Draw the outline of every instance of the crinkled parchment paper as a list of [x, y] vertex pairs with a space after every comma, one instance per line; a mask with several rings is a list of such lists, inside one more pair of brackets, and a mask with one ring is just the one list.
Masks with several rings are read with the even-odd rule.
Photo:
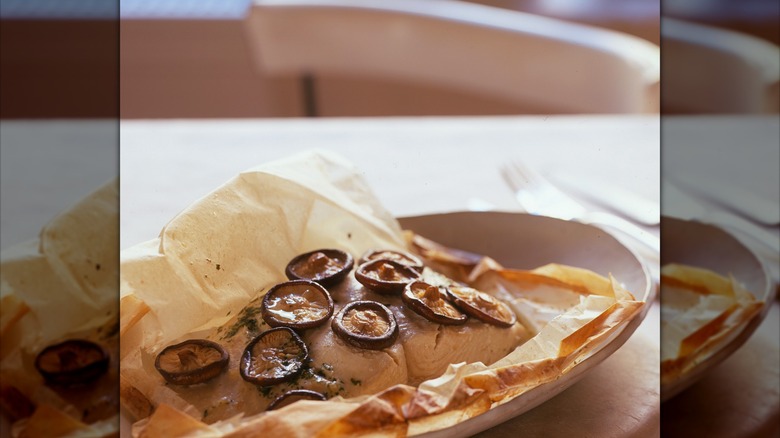
[[415, 387], [399, 384], [374, 395], [345, 399], [337, 397], [326, 402], [301, 401], [279, 410], [207, 424], [165, 404], [159, 404], [152, 415], [134, 424], [134, 433], [143, 436], [172, 435], [211, 436], [341, 436], [363, 434], [398, 436], [448, 427], [508, 401], [541, 384], [555, 380], [610, 341], [638, 313], [643, 305], [615, 281], [581, 269], [552, 264], [533, 271], [506, 270], [489, 258], [443, 248], [419, 236], [405, 234], [369, 190], [358, 169], [338, 156], [322, 152], [311, 152], [245, 171], [189, 207], [167, 224], [158, 238], [121, 252], [121, 323], [123, 375], [137, 376], [123, 380], [123, 402], [141, 418], [152, 410], [135, 409], [144, 405], [145, 396], [136, 386], [142, 351], [154, 351], [183, 336], [225, 323], [225, 315], [242, 308], [259, 291], [286, 280], [283, 269], [295, 255], [318, 248], [339, 248], [357, 256], [372, 248], [415, 250], [431, 266], [458, 281], [467, 282], [510, 303], [520, 319], [536, 336], [490, 366], [480, 363], [452, 364], [444, 375]]
[[676, 264], [663, 266], [661, 274], [662, 314], [661, 376], [663, 386], [680, 378], [699, 364], [706, 360], [736, 337], [749, 322], [760, 313], [763, 303], [731, 276], [726, 277], [706, 269]]
[[2, 340], [0, 373], [6, 390], [10, 384], [39, 406], [32, 418], [14, 426], [16, 432], [27, 428], [27, 433], [44, 423], [49, 433], [54, 433], [58, 424], [68, 423], [67, 430], [99, 436], [116, 432], [116, 419], [87, 427], [83, 423], [57, 415], [66, 414], [81, 419], [81, 412], [46, 387], [32, 364], [34, 358], [46, 345], [72, 337], [103, 339], [117, 320], [118, 240], [118, 180], [106, 184], [54, 219], [43, 228], [38, 238], [4, 250], [0, 256], [0, 339]]

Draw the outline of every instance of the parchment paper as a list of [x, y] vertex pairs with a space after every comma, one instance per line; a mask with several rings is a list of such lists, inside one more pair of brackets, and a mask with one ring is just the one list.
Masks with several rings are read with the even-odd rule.
[[349, 399], [337, 397], [326, 402], [299, 402], [277, 411], [227, 420], [208, 425], [191, 418], [185, 412], [160, 404], [152, 416], [137, 423], [133, 431], [140, 436], [153, 436], [154, 430], [179, 430], [181, 435], [193, 436], [279, 434], [286, 436], [344, 436], [369, 433], [375, 435], [415, 434], [452, 425], [509, 400], [538, 385], [556, 379], [611, 340], [637, 314], [643, 305], [615, 281], [581, 269], [552, 264], [533, 271], [508, 271], [489, 258], [462, 253], [404, 234], [394, 219], [372, 195], [359, 170], [340, 157], [315, 151], [245, 171], [176, 216], [156, 239], [121, 252], [121, 323], [123, 372], [137, 380], [140, 351], [153, 351], [182, 336], [224, 323], [226, 314], [241, 308], [259, 290], [286, 280], [283, 269], [295, 255], [319, 248], [339, 248], [357, 256], [371, 248], [405, 249], [417, 252], [429, 264], [454, 279], [475, 285], [506, 300], [536, 336], [496, 363], [453, 364], [444, 375], [415, 387], [399, 384], [372, 396]]
[[[111, 419], [88, 425], [81, 422], [83, 407], [91, 403], [83, 397], [63, 397], [46, 386], [32, 363], [35, 357], [45, 346], [68, 338], [101, 339], [101, 344], [109, 351], [116, 350], [116, 337], [105, 338], [118, 321], [117, 291], [118, 273], [118, 181], [114, 180], [103, 186], [55, 218], [43, 228], [38, 238], [4, 250], [0, 256], [0, 336], [2, 340], [0, 373], [4, 385], [11, 385], [37, 406], [32, 416], [13, 425], [13, 433], [35, 434], [44, 430], [51, 434], [67, 431], [75, 436], [101, 436], [115, 434], [118, 415]], [[105, 388], [116, 387], [117, 356], [113, 353], [113, 368], [94, 385], [81, 389], [82, 394], [98, 397], [116, 392]]]
[[763, 303], [731, 276], [727, 277], [705, 269], [685, 265], [671, 264], [662, 267], [662, 313], [661, 378], [663, 384], [667, 384], [679, 378], [698, 364], [706, 360], [722, 347], [735, 338], [751, 319], [759, 314]]

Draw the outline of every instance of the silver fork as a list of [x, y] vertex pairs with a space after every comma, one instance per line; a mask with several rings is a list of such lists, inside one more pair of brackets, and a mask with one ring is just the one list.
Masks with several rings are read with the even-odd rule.
[[501, 168], [502, 176], [513, 191], [518, 202], [528, 213], [547, 216], [567, 220], [576, 220], [583, 223], [611, 228], [629, 236], [645, 246], [651, 253], [652, 259], [658, 259], [660, 251], [660, 239], [652, 234], [624, 219], [611, 213], [590, 211], [582, 205], [558, 189], [540, 174], [519, 163], [512, 163]]

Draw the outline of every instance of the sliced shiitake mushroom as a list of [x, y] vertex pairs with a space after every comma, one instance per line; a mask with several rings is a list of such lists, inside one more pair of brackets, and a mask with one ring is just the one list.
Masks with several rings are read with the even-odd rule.
[[374, 249], [366, 252], [359, 261], [360, 266], [361, 265], [369, 261], [382, 259], [383, 260], [391, 260], [405, 265], [419, 272], [422, 272], [424, 267], [423, 262], [415, 256], [406, 252], [391, 250], [380, 250]]
[[359, 266], [355, 272], [355, 276], [358, 281], [366, 287], [376, 292], [386, 294], [400, 294], [408, 283], [419, 278], [421, 274], [412, 268], [396, 261], [390, 260], [379, 259], [367, 262]]
[[314, 281], [326, 287], [338, 283], [347, 275], [354, 265], [354, 261], [351, 255], [343, 251], [336, 249], [320, 249], [299, 255], [290, 261], [285, 270], [286, 276], [291, 280], [309, 280]]
[[187, 386], [206, 382], [216, 377], [226, 369], [229, 361], [229, 354], [220, 344], [204, 339], [191, 339], [165, 348], [158, 355], [155, 361], [155, 367], [162, 376], [168, 383]]
[[36, 406], [32, 401], [17, 388], [6, 381], [0, 381], [0, 412], [9, 417], [12, 422], [21, 419], [30, 417], [35, 412]]
[[327, 398], [321, 393], [309, 390], [301, 389], [297, 389], [288, 391], [278, 397], [271, 402], [266, 410], [275, 410], [287, 406], [300, 400], [310, 400], [323, 401]]
[[262, 301], [261, 310], [263, 320], [272, 327], [287, 327], [301, 330], [316, 327], [324, 323], [333, 313], [333, 301], [328, 291], [322, 286], [312, 281], [304, 280], [295, 280], [276, 285], [267, 292]]
[[407, 306], [420, 315], [433, 322], [446, 325], [457, 325], [465, 323], [467, 319], [467, 315], [463, 313], [447, 301], [446, 296], [446, 287], [444, 292], [438, 287], [422, 281], [413, 281], [406, 286], [402, 296], [402, 300]]
[[49, 346], [39, 353], [35, 361], [35, 366], [47, 384], [62, 385], [71, 385], [87, 383], [95, 380], [107, 371], [109, 363], [109, 354], [102, 346], [90, 341], [78, 339], [73, 339]]
[[380, 303], [372, 301], [355, 301], [345, 306], [333, 319], [331, 325], [333, 332], [340, 338], [347, 343], [358, 348], [374, 350], [381, 350], [394, 344], [399, 332], [397, 323], [393, 314], [387, 307]]
[[501, 327], [511, 327], [516, 321], [516, 316], [509, 306], [491, 295], [485, 293], [469, 287], [451, 286], [447, 290], [453, 304], [465, 313], [484, 322]]
[[308, 350], [304, 342], [292, 329], [285, 327], [278, 327], [261, 333], [249, 343], [243, 353], [239, 368], [241, 376], [244, 380], [259, 386], [268, 386], [284, 382], [294, 378], [301, 373], [308, 359]]

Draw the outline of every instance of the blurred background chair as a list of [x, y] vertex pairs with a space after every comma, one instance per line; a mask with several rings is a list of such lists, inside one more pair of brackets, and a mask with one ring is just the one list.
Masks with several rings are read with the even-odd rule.
[[768, 41], [732, 31], [670, 18], [662, 18], [662, 73], [664, 80], [662, 91], [662, 110], [665, 114], [686, 113], [729, 113], [734, 114], [778, 112], [780, 104], [778, 89], [780, 82], [780, 48]]
[[618, 31], [639, 37], [658, 45], [660, 41], [660, 17], [661, 5], [659, 0], [466, 0], [469, 2], [534, 14]]
[[432, 102], [422, 89], [449, 90], [504, 103], [496, 112], [538, 114], [585, 113], [645, 113], [658, 111], [659, 48], [647, 41], [624, 34], [529, 14], [449, 0], [308, 0], [268, 1], [255, 2], [247, 18], [248, 42], [261, 72], [276, 77], [295, 75], [302, 77], [307, 115], [329, 116], [370, 115], [469, 114], [469, 108], [452, 108], [446, 99]]

